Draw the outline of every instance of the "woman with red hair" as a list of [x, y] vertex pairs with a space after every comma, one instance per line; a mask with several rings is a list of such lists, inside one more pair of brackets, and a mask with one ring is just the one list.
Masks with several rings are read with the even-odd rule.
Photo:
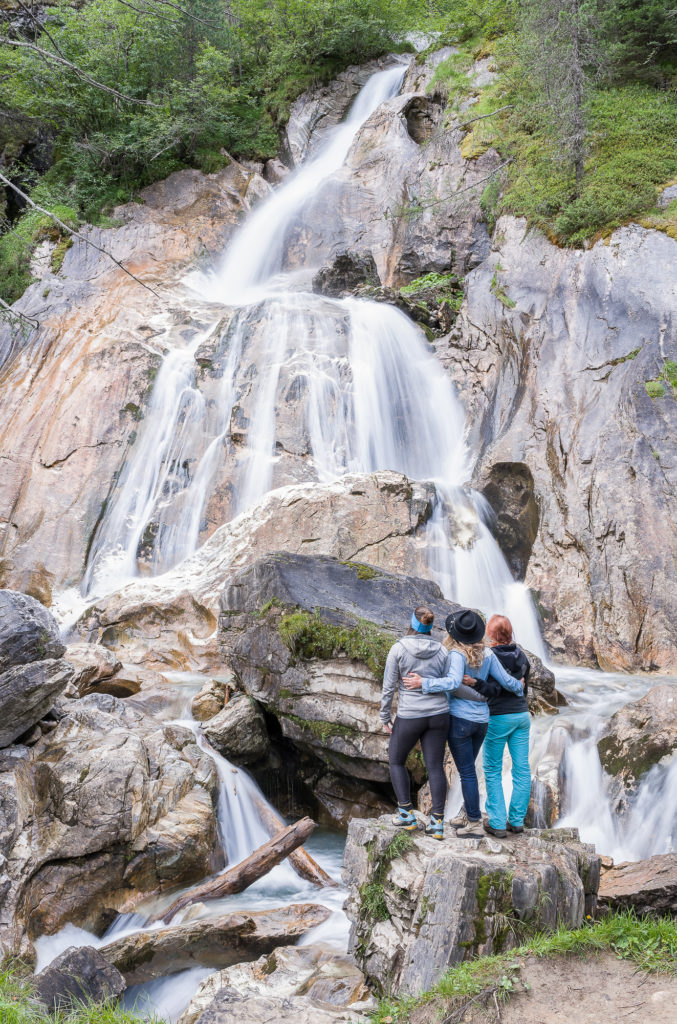
[[[516, 679], [522, 679], [524, 686], [522, 694], [513, 693], [490, 680], [476, 684], [476, 688], [488, 698], [490, 717], [483, 749], [483, 765], [487, 792], [486, 807], [492, 834], [521, 833], [530, 798], [531, 780], [529, 761], [530, 720], [527, 702], [529, 662], [524, 653], [514, 642], [512, 624], [506, 616], [493, 615], [487, 623], [486, 638], [493, 653], [507, 672]], [[502, 783], [503, 756], [506, 744], [511, 755], [513, 791], [507, 814]]]

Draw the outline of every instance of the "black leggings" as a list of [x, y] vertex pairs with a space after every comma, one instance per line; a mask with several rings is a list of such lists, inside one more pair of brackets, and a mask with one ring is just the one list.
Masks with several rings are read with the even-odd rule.
[[405, 763], [416, 742], [420, 740], [430, 785], [433, 814], [443, 815], [446, 801], [447, 781], [443, 766], [447, 736], [449, 728], [450, 716], [447, 712], [431, 716], [411, 718], [396, 717], [389, 745], [389, 760], [391, 780], [399, 806], [406, 807], [410, 802], [410, 777]]

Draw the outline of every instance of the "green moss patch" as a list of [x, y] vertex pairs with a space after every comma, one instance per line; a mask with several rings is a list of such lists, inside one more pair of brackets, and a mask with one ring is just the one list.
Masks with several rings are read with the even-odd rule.
[[677, 361], [669, 360], [665, 360], [664, 364], [656, 378], [649, 380], [645, 382], [645, 388], [647, 393], [652, 399], [663, 398], [670, 393], [673, 397], [677, 397]]
[[383, 675], [387, 656], [394, 640], [391, 636], [365, 620], [359, 620], [357, 625], [351, 629], [327, 623], [318, 614], [305, 611], [297, 611], [283, 616], [278, 623], [279, 634], [284, 644], [295, 657], [304, 660], [320, 659], [326, 661], [342, 653], [352, 659], [363, 662], [377, 678]]

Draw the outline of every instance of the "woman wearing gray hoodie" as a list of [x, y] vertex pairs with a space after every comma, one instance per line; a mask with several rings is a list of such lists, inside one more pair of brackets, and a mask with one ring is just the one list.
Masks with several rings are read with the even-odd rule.
[[[407, 634], [395, 643], [388, 654], [384, 673], [380, 717], [386, 731], [391, 734], [389, 749], [390, 776], [398, 803], [398, 813], [392, 822], [408, 831], [415, 831], [418, 827], [411, 800], [410, 777], [405, 763], [416, 743], [420, 741], [430, 784], [432, 807], [431, 819], [425, 834], [441, 840], [443, 836], [443, 820], [447, 789], [447, 782], [443, 764], [450, 718], [448, 702], [444, 693], [424, 693], [420, 690], [407, 690], [402, 683], [402, 678], [413, 671], [424, 677], [439, 677], [444, 675], [448, 655], [441, 642], [430, 637], [434, 615], [426, 606], [415, 608]], [[397, 691], [398, 698], [397, 716], [391, 725], [393, 699]], [[465, 686], [471, 700], [484, 699]]]

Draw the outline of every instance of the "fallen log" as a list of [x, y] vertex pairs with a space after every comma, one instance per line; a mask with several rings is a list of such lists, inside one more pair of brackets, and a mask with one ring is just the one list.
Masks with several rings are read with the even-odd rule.
[[[301, 846], [290, 853], [289, 860], [295, 871], [303, 878], [318, 886], [331, 887], [337, 887], [338, 883], [327, 874], [305, 849]], [[254, 797], [254, 803], [265, 828], [272, 837], [285, 827], [283, 819], [260, 797]]]
[[316, 824], [307, 816], [276, 834], [241, 863], [203, 884], [192, 889], [177, 899], [162, 913], [151, 918], [146, 924], [155, 923], [160, 920], [168, 924], [180, 909], [197, 902], [211, 900], [243, 891], [287, 857], [291, 852], [299, 847], [311, 834]]

